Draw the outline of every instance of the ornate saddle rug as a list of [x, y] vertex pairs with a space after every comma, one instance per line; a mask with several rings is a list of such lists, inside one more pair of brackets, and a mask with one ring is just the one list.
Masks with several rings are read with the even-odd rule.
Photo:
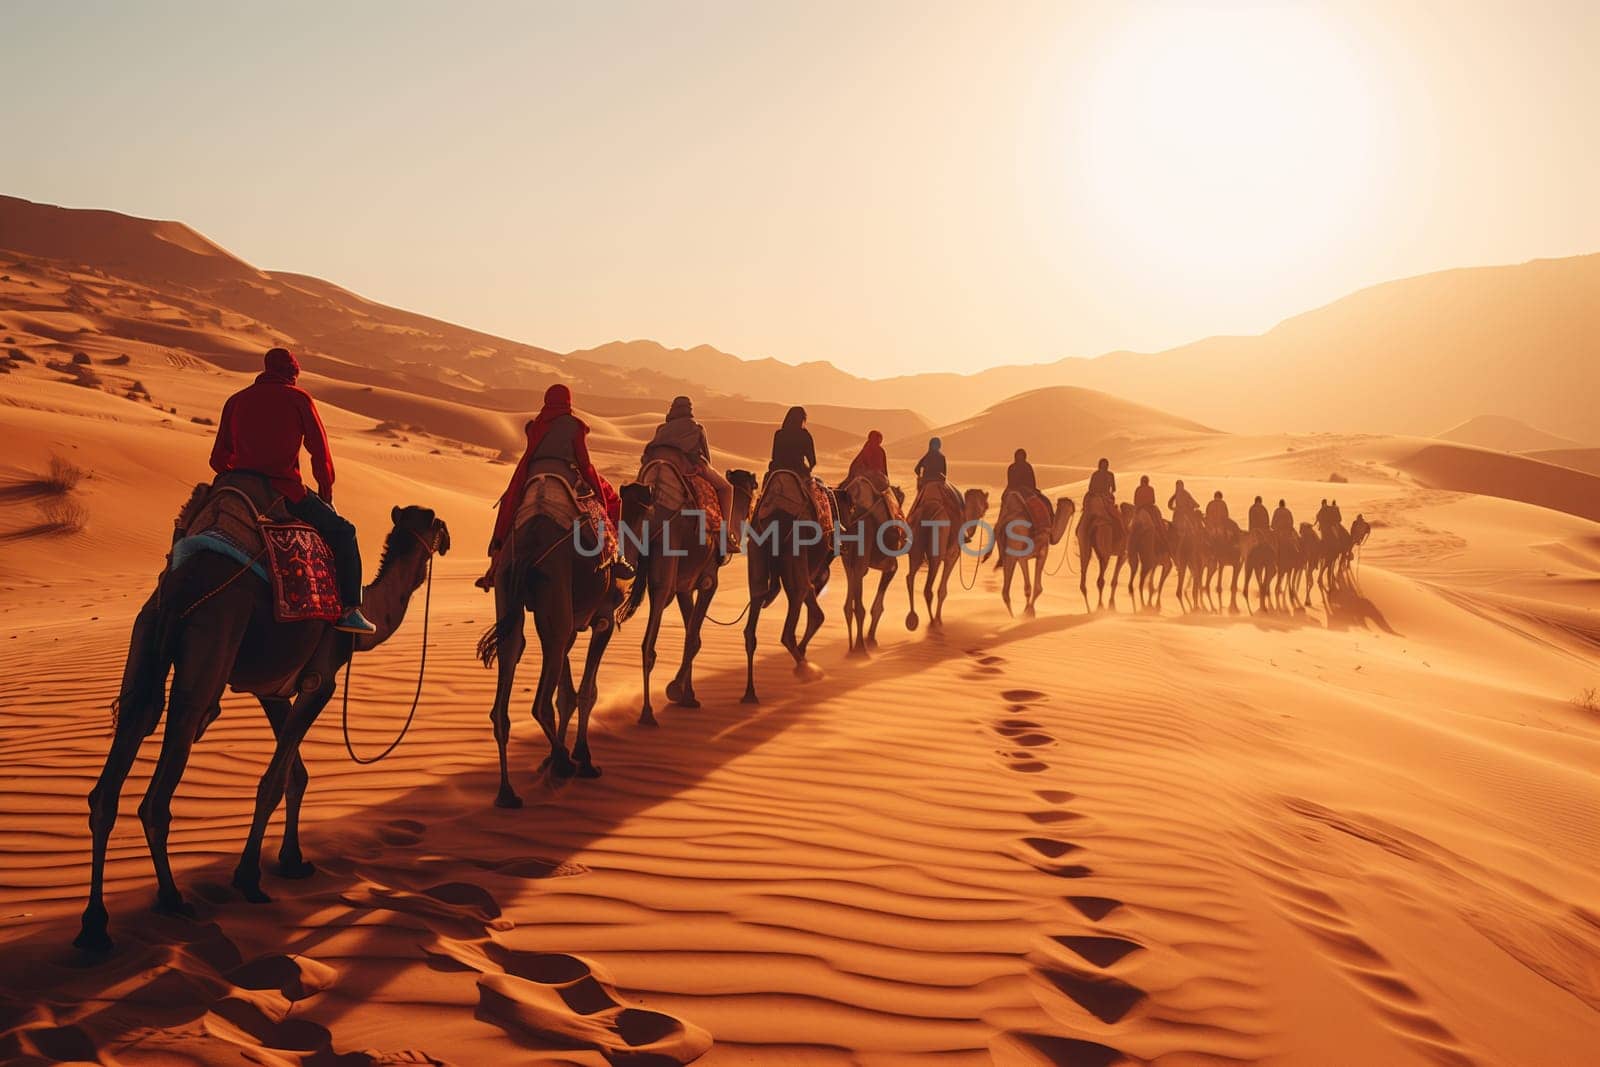
[[964, 521], [964, 505], [960, 494], [949, 482], [935, 480], [924, 483], [919, 489], [907, 519], [913, 526], [922, 521], [941, 520], [949, 521], [953, 530]]
[[1035, 551], [1048, 542], [1051, 533], [1052, 517], [1049, 506], [1037, 495], [1011, 490], [1004, 495], [998, 522], [1001, 535], [1010, 540], [1010, 524], [1018, 518], [1029, 525], [1028, 537], [1033, 541]]
[[169, 558], [169, 570], [174, 570], [199, 551], [210, 551], [229, 557], [248, 569], [271, 588], [275, 620], [282, 622], [337, 620], [342, 614], [331, 550], [311, 526], [290, 520], [275, 493], [269, 501], [255, 487], [226, 475], [213, 485], [199, 484], [175, 524], [175, 540]]
[[712, 541], [719, 537], [725, 521], [714, 487], [709, 480], [683, 468], [680, 464], [671, 460], [658, 458], [647, 461], [641, 469], [637, 482], [650, 488], [655, 505], [667, 511], [697, 510], [704, 513], [707, 535]]
[[592, 492], [578, 493], [566, 479], [556, 474], [544, 473], [532, 475], [529, 479], [515, 517], [515, 526], [518, 530], [541, 516], [570, 531], [575, 531], [575, 523], [581, 526], [580, 545], [585, 552], [592, 553], [603, 528], [604, 540], [596, 560], [597, 566], [609, 564], [619, 558], [617, 532], [609, 520], [602, 501]]
[[835, 511], [828, 487], [815, 478], [803, 479], [800, 475], [788, 470], [768, 471], [754, 510], [757, 520], [763, 521], [781, 511], [799, 518], [815, 520], [825, 530], [832, 530], [835, 525]]

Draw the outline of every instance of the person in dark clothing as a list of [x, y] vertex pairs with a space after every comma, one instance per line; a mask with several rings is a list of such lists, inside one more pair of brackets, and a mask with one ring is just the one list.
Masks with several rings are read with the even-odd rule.
[[774, 434], [769, 471], [788, 470], [808, 479], [817, 463], [813, 439], [806, 427], [807, 416], [804, 407], [796, 406], [789, 409], [781, 426]]
[[1260, 531], [1264, 532], [1268, 530], [1270, 525], [1270, 516], [1262, 498], [1258, 494], [1248, 512], [1248, 529], [1252, 532]]
[[1018, 448], [1014, 454], [1014, 460], [1007, 468], [1006, 491], [1016, 491], [1025, 494], [1038, 494], [1036, 475], [1024, 449]]
[[1199, 511], [1199, 505], [1193, 496], [1186, 490], [1184, 483], [1181, 479], [1176, 481], [1174, 491], [1167, 504], [1168, 508], [1173, 511], [1175, 519], [1180, 513], [1190, 510]]
[[1207, 524], [1219, 530], [1230, 520], [1229, 510], [1223, 498], [1223, 493], [1219, 489], [1206, 507], [1205, 516]]
[[[297, 360], [287, 349], [273, 348], [264, 355], [264, 369], [252, 385], [232, 395], [224, 404], [209, 464], [217, 474], [244, 472], [260, 475], [284, 498], [288, 512], [312, 527], [326, 540], [333, 555], [343, 613], [334, 628], [351, 633], [374, 633], [375, 628], [360, 611], [362, 596], [362, 567], [356, 528], [332, 508], [334, 468], [325, 430], [311, 395], [295, 384], [300, 370]], [[298, 461], [302, 444], [310, 457], [318, 492], [308, 492], [301, 479]]]
[[1108, 459], [1102, 458], [1098, 462], [1096, 470], [1092, 473], [1088, 483], [1086, 495], [1103, 494], [1114, 504], [1116, 488], [1114, 473], [1110, 471]]
[[929, 482], [947, 482], [947, 465], [946, 458], [942, 451], [942, 443], [940, 438], [934, 437], [929, 440], [928, 450], [915, 466], [914, 470], [919, 488]]
[[1296, 528], [1291, 510], [1287, 508], [1285, 500], [1280, 499], [1271, 519], [1271, 529], [1281, 535], [1292, 534]]
[[1141, 476], [1139, 485], [1135, 488], [1133, 501], [1136, 512], [1142, 510], [1148, 512], [1153, 520], [1156, 520], [1156, 529], [1161, 529], [1160, 516], [1156, 501], [1156, 493], [1148, 475]]

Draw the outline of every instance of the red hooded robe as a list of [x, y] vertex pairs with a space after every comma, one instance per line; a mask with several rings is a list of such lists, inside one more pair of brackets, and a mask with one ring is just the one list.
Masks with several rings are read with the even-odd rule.
[[867, 440], [849, 467], [847, 479], [870, 472], [876, 472], [888, 478], [888, 466], [886, 453], [881, 443], [883, 439], [881, 432], [874, 430], [869, 432]]
[[[526, 424], [526, 448], [522, 458], [514, 471], [507, 489], [497, 504], [498, 512], [489, 552], [495, 552], [510, 533], [524, 490], [531, 458], [556, 417], [572, 414], [572, 393], [565, 384], [555, 384], [547, 389], [543, 406], [538, 416]], [[590, 428], [579, 419], [580, 428], [574, 444], [575, 461], [586, 482], [602, 499], [610, 523], [614, 529], [620, 524], [620, 498], [610, 484], [596, 470], [587, 451], [586, 440]]]

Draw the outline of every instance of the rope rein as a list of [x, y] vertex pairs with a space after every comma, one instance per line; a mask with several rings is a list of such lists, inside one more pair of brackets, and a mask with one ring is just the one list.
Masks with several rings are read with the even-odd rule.
[[431, 614], [431, 593], [433, 560], [437, 547], [437, 539], [431, 544], [411, 530], [427, 551], [426, 589], [421, 653], [415, 690], [405, 723], [393, 741], [378, 756], [362, 757], [354, 750], [349, 727], [349, 706], [351, 667], [356, 652], [354, 635], [351, 635], [351, 650], [345, 664], [345, 677], [342, 689], [342, 729], [344, 745], [352, 761], [361, 765], [371, 765], [381, 761], [394, 752], [411, 728], [420, 701], [427, 658], [429, 625]]

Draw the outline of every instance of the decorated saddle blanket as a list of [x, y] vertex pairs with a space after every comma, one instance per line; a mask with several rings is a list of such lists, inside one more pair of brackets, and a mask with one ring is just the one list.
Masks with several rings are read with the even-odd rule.
[[323, 538], [310, 526], [289, 519], [280, 499], [255, 491], [256, 487], [230, 476], [222, 476], [215, 485], [199, 485], [175, 524], [175, 540], [169, 558], [169, 570], [174, 570], [198, 552], [208, 551], [227, 556], [267, 584], [271, 591], [275, 620], [285, 622], [338, 619], [342, 613], [332, 554]]
[[593, 556], [598, 543], [597, 565], [606, 565], [619, 559], [617, 532], [607, 517], [603, 501], [591, 491], [577, 492], [569, 481], [559, 475], [546, 473], [530, 476], [515, 518], [515, 527], [519, 530], [539, 517], [547, 518], [578, 537], [578, 545], [585, 554]]
[[950, 522], [952, 527], [960, 525], [964, 518], [964, 507], [960, 493], [946, 481], [935, 480], [926, 482], [920, 487], [910, 512], [909, 520], [913, 525], [920, 521], [941, 520]]
[[708, 538], [714, 540], [719, 537], [726, 518], [722, 513], [715, 486], [707, 479], [686, 465], [663, 458], [654, 458], [643, 464], [637, 481], [650, 488], [655, 505], [667, 511], [697, 510], [703, 513]]
[[753, 513], [759, 522], [781, 512], [803, 519], [813, 519], [825, 530], [832, 530], [837, 522], [831, 494], [826, 485], [814, 477], [807, 479], [790, 470], [777, 470], [768, 472]]
[[1028, 535], [1033, 540], [1036, 551], [1042, 542], [1047, 543], [1051, 532], [1052, 516], [1049, 505], [1039, 495], [1011, 490], [1004, 495], [999, 523], [1002, 533], [1008, 537], [1012, 521], [1020, 519], [1029, 525]]

